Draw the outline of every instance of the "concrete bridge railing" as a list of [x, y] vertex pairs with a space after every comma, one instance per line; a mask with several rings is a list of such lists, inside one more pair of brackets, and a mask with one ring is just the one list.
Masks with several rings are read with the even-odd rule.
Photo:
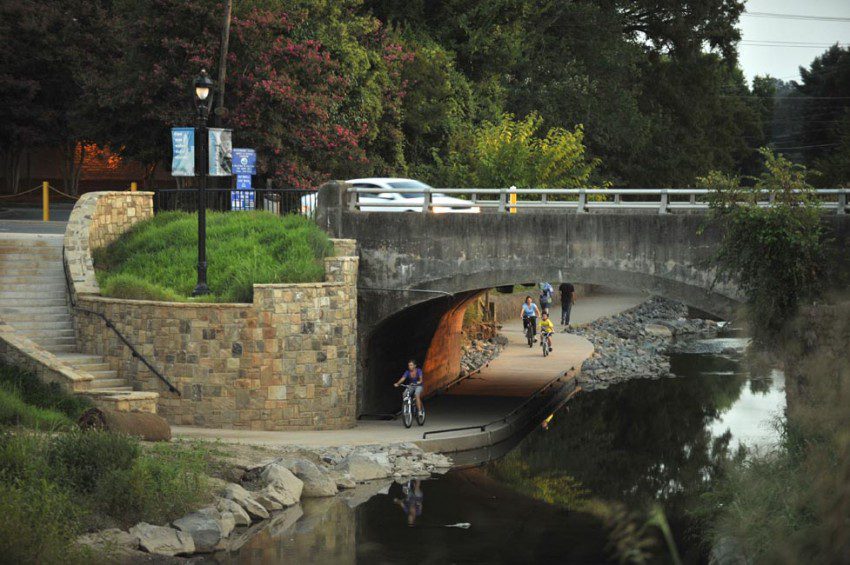
[[[660, 214], [678, 211], [692, 211], [705, 212], [710, 208], [706, 198], [712, 191], [708, 189], [694, 188], [649, 189], [596, 189], [586, 188], [568, 189], [468, 188], [385, 189], [381, 188], [350, 187], [346, 189], [348, 209], [368, 211], [375, 208], [397, 208], [408, 209], [412, 207], [421, 212], [439, 212], [440, 204], [433, 199], [436, 194], [464, 198], [470, 205], [483, 211], [514, 212], [525, 210], [554, 209], [572, 210], [578, 213], [600, 210], [655, 211]], [[848, 196], [850, 189], [841, 188], [815, 190], [822, 209], [841, 214], [848, 213]], [[375, 195], [416, 195], [406, 198], [404, 202], [391, 201], [376, 203]], [[765, 190], [759, 206], [770, 206], [774, 203], [772, 195]]]

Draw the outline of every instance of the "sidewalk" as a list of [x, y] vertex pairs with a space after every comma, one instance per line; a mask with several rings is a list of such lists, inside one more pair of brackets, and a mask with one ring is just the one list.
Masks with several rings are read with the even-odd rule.
[[[501, 355], [478, 374], [461, 382], [444, 395], [427, 401], [427, 421], [425, 426], [406, 429], [400, 421], [361, 421], [352, 429], [327, 431], [277, 432], [215, 429], [173, 426], [172, 431], [176, 438], [218, 440], [227, 443], [239, 443], [271, 447], [293, 445], [316, 447], [421, 441], [423, 431], [478, 425], [500, 418], [522, 403], [526, 397], [551, 380], [580, 365], [593, 351], [592, 345], [582, 337], [558, 332], [554, 335], [552, 354], [544, 359], [539, 343], [530, 349], [522, 333], [521, 321], [505, 322], [503, 331], [510, 341]], [[574, 306], [572, 322], [585, 323], [601, 317], [613, 315], [638, 304], [645, 299], [641, 295], [617, 295], [589, 296]], [[475, 435], [478, 431], [472, 430], [455, 436]]]

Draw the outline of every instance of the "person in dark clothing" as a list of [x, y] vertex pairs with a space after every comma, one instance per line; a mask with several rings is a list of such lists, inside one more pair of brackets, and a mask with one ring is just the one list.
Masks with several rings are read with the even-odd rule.
[[573, 284], [564, 282], [559, 285], [559, 289], [561, 297], [562, 314], [561, 315], [561, 324], [566, 327], [568, 327], [570, 323], [570, 317], [572, 305], [575, 304], [575, 289]]

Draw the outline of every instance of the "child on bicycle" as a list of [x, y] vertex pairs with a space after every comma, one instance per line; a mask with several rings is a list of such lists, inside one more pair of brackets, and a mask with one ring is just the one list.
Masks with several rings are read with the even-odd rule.
[[542, 314], [540, 323], [541, 339], [546, 339], [549, 351], [550, 353], [552, 350], [552, 345], [551, 336], [554, 331], [554, 326], [552, 322], [549, 318], [548, 313], [544, 311]]
[[409, 360], [407, 369], [402, 376], [393, 386], [396, 387], [400, 386], [402, 383], [414, 386], [413, 392], [414, 392], [417, 408], [420, 413], [423, 409], [421, 394], [423, 390], [423, 371], [417, 367], [415, 360]]

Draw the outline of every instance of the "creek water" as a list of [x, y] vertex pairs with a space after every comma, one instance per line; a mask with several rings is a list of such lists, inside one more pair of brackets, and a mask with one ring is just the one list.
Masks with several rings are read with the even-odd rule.
[[[630, 522], [640, 527], [653, 507], [662, 509], [684, 563], [706, 562], [707, 550], [701, 545], [699, 524], [688, 516], [697, 498], [711, 490], [723, 459], [744, 445], [767, 450], [780, 439], [775, 426], [785, 407], [784, 380], [780, 371], [758, 376], [746, 373], [735, 359], [720, 352], [743, 344], [729, 338], [691, 342], [671, 358], [672, 370], [679, 378], [633, 381], [578, 396], [553, 416], [546, 431], [539, 426], [504, 457], [474, 468], [453, 471], [439, 478], [405, 483], [373, 483], [333, 498], [307, 500], [248, 538], [240, 550], [211, 556], [210, 561], [221, 563], [500, 563], [617, 563], [614, 544]], [[649, 550], [655, 562], [669, 562], [668, 546], [660, 535], [648, 535], [654, 544]]]

